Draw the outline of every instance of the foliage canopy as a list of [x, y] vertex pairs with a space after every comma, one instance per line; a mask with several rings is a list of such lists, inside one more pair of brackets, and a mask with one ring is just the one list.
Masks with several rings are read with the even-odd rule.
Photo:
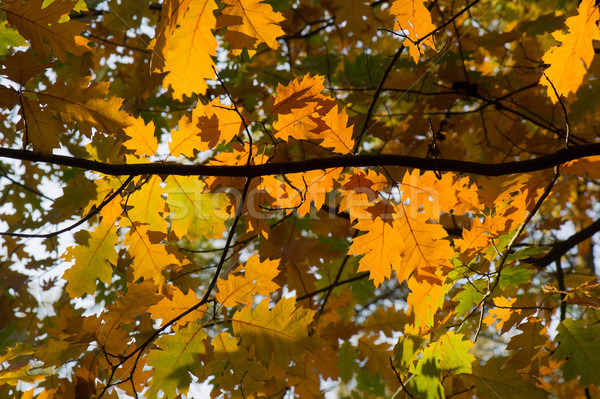
[[0, 143], [1, 238], [0, 397], [47, 398], [178, 397], [195, 393], [199, 382], [216, 397], [322, 397], [328, 389], [340, 397], [480, 397], [577, 398], [600, 396], [600, 284], [595, 270], [593, 236], [599, 230], [600, 144], [597, 126], [600, 65], [596, 57], [600, 14], [595, 0], [488, 1], [228, 0], [126, 0], [3, 0], [0, 4]]

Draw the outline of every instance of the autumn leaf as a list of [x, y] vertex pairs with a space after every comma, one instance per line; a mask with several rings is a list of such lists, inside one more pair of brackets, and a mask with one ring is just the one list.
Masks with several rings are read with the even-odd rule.
[[130, 127], [125, 128], [125, 134], [130, 138], [124, 141], [123, 145], [132, 150], [134, 154], [140, 156], [144, 155], [149, 156], [155, 155], [158, 148], [158, 142], [154, 134], [155, 128], [153, 121], [151, 121], [147, 124], [145, 124], [142, 118], [136, 118]]
[[146, 180], [142, 180], [141, 185], [130, 195], [128, 203], [133, 206], [127, 212], [132, 219], [148, 225], [150, 230], [156, 231], [160, 231], [165, 229], [167, 225], [163, 215], [167, 210], [165, 201], [162, 197], [165, 192], [161, 179], [155, 175]]
[[242, 337], [246, 346], [255, 348], [257, 359], [261, 361], [263, 365], [268, 365], [272, 357], [279, 363], [295, 358], [296, 354], [315, 347], [315, 339], [308, 336], [308, 325], [312, 322], [315, 311], [296, 307], [294, 298], [282, 298], [270, 311], [268, 299], [262, 300], [254, 310], [250, 304], [235, 313], [232, 319], [234, 333]]
[[190, 240], [194, 240], [202, 236], [209, 238], [221, 237], [226, 227], [225, 222], [230, 216], [227, 210], [230, 204], [225, 193], [216, 193], [204, 192], [205, 184], [193, 176], [172, 176], [167, 179], [165, 190], [167, 194], [166, 202], [170, 210], [171, 230], [179, 237], [186, 237]]
[[[436, 26], [432, 24], [430, 12], [425, 6], [423, 0], [395, 0], [388, 12], [396, 18], [394, 26], [395, 30], [408, 32], [407, 37], [412, 43], [416, 42], [435, 30]], [[422, 47], [416, 46], [412, 44], [408, 44], [410, 54], [414, 61], [418, 61], [422, 52]], [[435, 44], [433, 40], [433, 36], [429, 36], [421, 43], [435, 49]]]
[[352, 154], [353, 151], [354, 141], [352, 137], [353, 133], [352, 126], [347, 126], [348, 121], [348, 117], [345, 110], [341, 109], [338, 113], [337, 107], [335, 107], [325, 115], [324, 120], [329, 129], [318, 135], [324, 141], [320, 144], [324, 147], [331, 148], [336, 152], [344, 154]]
[[125, 245], [129, 246], [128, 251], [133, 260], [132, 266], [133, 270], [134, 278], [152, 279], [157, 286], [161, 286], [165, 282], [165, 278], [162, 272], [172, 267], [177, 268], [181, 266], [181, 262], [172, 254], [166, 251], [165, 246], [159, 242], [165, 237], [163, 233], [149, 231], [147, 225], [133, 225], [129, 233], [125, 239]]
[[205, 349], [203, 341], [206, 336], [205, 332], [198, 324], [193, 324], [179, 330], [172, 335], [166, 335], [157, 340], [158, 350], [152, 351], [148, 356], [147, 363], [154, 368], [151, 382], [154, 392], [158, 389], [162, 390], [168, 399], [176, 397], [176, 390], [184, 394], [188, 391], [192, 378], [188, 371], [194, 368], [199, 355], [205, 353]]
[[[165, 325], [173, 319], [197, 304], [199, 300], [193, 290], [189, 290], [187, 294], [184, 294], [178, 287], [170, 287], [171, 290], [170, 297], [165, 296], [157, 303], [149, 308], [148, 311], [156, 317], [161, 319], [161, 326]], [[206, 312], [206, 306], [201, 306], [193, 312], [177, 321], [172, 328], [176, 331], [190, 323], [194, 322], [198, 319], [203, 317]]]
[[7, 3], [2, 9], [7, 13], [7, 21], [13, 26], [17, 28], [22, 36], [29, 40], [33, 49], [47, 57], [51, 54], [64, 63], [67, 59], [67, 51], [78, 56], [92, 49], [86, 45], [88, 41], [78, 34], [87, 27], [84, 23], [70, 20], [65, 22], [61, 21], [62, 17], [69, 14], [77, 2], [73, 1], [55, 1], [47, 4], [42, 0], [31, 0], [23, 5], [18, 1]]
[[169, 72], [163, 82], [163, 87], [171, 86], [174, 98], [182, 100], [184, 95], [189, 97], [194, 93], [205, 94], [207, 87], [206, 79], [214, 79], [215, 73], [213, 69], [215, 65], [212, 58], [217, 56], [217, 42], [212, 32], [216, 25], [216, 19], [213, 13], [217, 7], [213, 0], [206, 0], [189, 2], [189, 8], [183, 17], [179, 19], [177, 26], [172, 33], [169, 41], [169, 45], [164, 62], [163, 72]]
[[93, 294], [96, 288], [96, 279], [99, 279], [105, 283], [109, 284], [113, 273], [111, 263], [116, 265], [117, 257], [117, 253], [115, 247], [118, 241], [116, 230], [116, 226], [111, 222], [105, 222], [97, 227], [92, 233], [85, 231], [78, 232], [75, 236], [75, 240], [78, 245], [68, 248], [62, 257], [67, 261], [74, 261], [74, 265], [64, 273], [64, 278], [68, 281], [67, 290], [71, 297], [79, 297], [86, 293]]
[[92, 127], [108, 134], [116, 135], [123, 129], [132, 124], [132, 118], [125, 112], [120, 110], [123, 100], [113, 96], [109, 96], [109, 84], [103, 83], [92, 83], [90, 77], [82, 77], [73, 80], [69, 83], [57, 82], [45, 93], [37, 93], [40, 102], [47, 103], [50, 108], [59, 114], [64, 122], [71, 123], [77, 122], [78, 126], [86, 136], [91, 137]]
[[[226, 280], [222, 279], [218, 279], [216, 298], [223, 306], [232, 307], [238, 304], [248, 304], [254, 302], [254, 295], [267, 295], [279, 288], [279, 285], [273, 282], [273, 279], [279, 274], [277, 261], [273, 261], [267, 260], [261, 263], [258, 257], [254, 254], [247, 262], [245, 266], [240, 265], [239, 267], [231, 272]], [[244, 274], [240, 275], [243, 269]]]
[[270, 5], [263, 3], [258, 0], [223, 0], [226, 7], [220, 16], [217, 23], [218, 27], [227, 27], [227, 32], [224, 39], [231, 45], [230, 53], [234, 55], [238, 55], [246, 48], [250, 56], [255, 55], [258, 44], [264, 43], [272, 49], [276, 49], [279, 45], [276, 38], [285, 35], [278, 24], [284, 19], [279, 12], [274, 12]]
[[578, 7], [578, 15], [568, 18], [566, 22], [568, 33], [564, 33], [560, 30], [553, 33], [554, 38], [562, 44], [551, 47], [542, 58], [545, 63], [551, 65], [545, 70], [540, 82], [543, 86], [547, 86], [547, 94], [555, 104], [558, 100], [555, 91], [561, 96], [566, 96], [571, 92], [575, 93], [580, 86], [594, 56], [593, 40], [600, 40], [600, 33], [597, 26], [600, 15], [598, 8], [593, 0], [583, 0]]
[[376, 286], [380, 285], [385, 279], [390, 278], [392, 270], [392, 264], [396, 262], [401, 255], [404, 249], [404, 242], [394, 220], [389, 220], [396, 209], [393, 204], [380, 202], [373, 211], [373, 218], [358, 219], [354, 227], [359, 230], [366, 231], [366, 233], [353, 239], [353, 242], [348, 251], [349, 255], [363, 255], [359, 262], [358, 271], [369, 271], [370, 277]]
[[169, 143], [170, 155], [177, 157], [183, 155], [192, 158], [194, 155], [194, 151], [202, 152], [214, 148], [222, 141], [229, 142], [243, 130], [243, 124], [238, 115], [233, 108], [224, 106], [217, 98], [206, 105], [199, 102], [193, 111], [192, 118], [184, 117], [179, 121], [178, 129], [171, 131], [171, 142]]

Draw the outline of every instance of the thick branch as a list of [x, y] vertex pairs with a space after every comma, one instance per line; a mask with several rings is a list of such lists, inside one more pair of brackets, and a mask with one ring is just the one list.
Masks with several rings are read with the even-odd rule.
[[584, 241], [590, 238], [600, 230], [600, 219], [599, 219], [567, 239], [558, 243], [553, 246], [552, 250], [541, 258], [537, 259], [531, 259], [530, 261], [539, 268], [543, 268], [553, 262], [559, 261], [561, 257], [565, 255], [569, 250]]
[[490, 164], [458, 160], [440, 159], [430, 159], [388, 154], [370, 155], [340, 156], [289, 162], [271, 163], [259, 165], [225, 166], [191, 165], [168, 163], [111, 164], [61, 155], [44, 155], [31, 151], [4, 148], [0, 148], [0, 158], [8, 158], [27, 161], [40, 162], [78, 168], [115, 176], [122, 175], [136, 176], [143, 175], [217, 176], [244, 177], [251, 178], [261, 176], [295, 173], [341, 167], [362, 167], [395, 166], [443, 172], [448, 171], [486, 176], [498, 176], [539, 171], [553, 168], [569, 161], [589, 156], [600, 155], [600, 143], [596, 143], [565, 148], [548, 155], [529, 160]]

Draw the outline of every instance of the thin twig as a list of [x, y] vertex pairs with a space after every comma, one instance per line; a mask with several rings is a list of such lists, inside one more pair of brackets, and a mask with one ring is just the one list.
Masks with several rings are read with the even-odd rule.
[[460, 16], [464, 13], [466, 12], [476, 4], [480, 2], [480, 0], [474, 0], [473, 2], [469, 4], [464, 8], [444, 23], [440, 25], [435, 29], [426, 35], [414, 42], [415, 45], [418, 45], [431, 36], [435, 34], [441, 30], [446, 26], [452, 23]]
[[126, 188], [127, 185], [133, 180], [134, 176], [129, 176], [121, 186], [107, 198], [97, 207], [91, 211], [84, 217], [77, 222], [69, 226], [57, 231], [49, 233], [43, 234], [39, 234], [4, 232], [0, 232], [0, 236], [7, 236], [27, 238], [49, 238], [57, 236], [63, 233], [71, 230], [77, 227], [85, 222], [97, 214], [109, 203]]
[[369, 129], [369, 124], [376, 104], [383, 89], [383, 87], [393, 67], [405, 48], [402, 44], [397, 51], [388, 65], [382, 76], [374, 94], [373, 94], [371, 102], [367, 111], [363, 125], [361, 130], [355, 141], [354, 147], [352, 152], [354, 155], [357, 151], [364, 136]]
[[566, 127], [565, 140], [565, 148], [568, 148], [570, 143], [570, 125], [566, 108], [556, 88], [553, 83], [548, 77], [545, 73], [546, 72], [542, 71], [543, 76], [545, 77], [550, 84], [553, 90], [562, 109], [564, 115]]
[[413, 395], [409, 392], [401, 378], [393, 363], [393, 361], [392, 357], [389, 357], [389, 359], [390, 365], [392, 369], [396, 376], [396, 377], [400, 384], [402, 389], [410, 398], [414, 399]]

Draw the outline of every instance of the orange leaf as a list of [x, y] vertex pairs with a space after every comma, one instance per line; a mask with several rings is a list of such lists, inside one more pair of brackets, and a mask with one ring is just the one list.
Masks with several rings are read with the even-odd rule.
[[600, 14], [594, 0], [583, 0], [578, 7], [578, 15], [567, 19], [566, 24], [569, 32], [565, 34], [560, 30], [553, 33], [554, 38], [563, 44], [551, 47], [541, 59], [551, 66], [545, 70], [545, 75], [540, 80], [540, 84], [547, 86], [547, 94], [555, 104], [558, 100], [552, 86], [553, 84], [559, 96], [566, 96], [571, 92], [575, 93], [581, 84], [595, 53], [592, 43], [593, 40], [600, 40], [600, 32], [597, 25]]
[[163, 72], [170, 72], [163, 81], [163, 87], [172, 86], [174, 99], [182, 100], [184, 95], [190, 97], [194, 93], [205, 94], [207, 87], [206, 79], [213, 79], [215, 75], [213, 68], [214, 64], [212, 57], [216, 57], [217, 43], [212, 31], [216, 26], [216, 19], [213, 13], [217, 6], [213, 0], [195, 0], [190, 2], [189, 8], [183, 18], [178, 19], [178, 25], [173, 32], [169, 42], [169, 47], [165, 59]]
[[[280, 287], [272, 281], [279, 273], [278, 269], [279, 261], [275, 261], [267, 260], [261, 263], [257, 255], [253, 255], [247, 262], [245, 266], [241, 265], [228, 276], [227, 280], [219, 278], [217, 285], [218, 291], [216, 295], [217, 300], [224, 306], [228, 307], [232, 307], [238, 304], [248, 304], [253, 302], [253, 295], [268, 295]], [[243, 275], [238, 274], [243, 270]]]
[[226, 6], [218, 21], [218, 27], [227, 26], [227, 32], [224, 39], [231, 45], [230, 54], [239, 56], [244, 48], [247, 48], [249, 55], [253, 56], [256, 52], [258, 44], [264, 43], [272, 49], [277, 49], [279, 46], [277, 38], [285, 34], [278, 24], [285, 19], [279, 12], [274, 12], [271, 6], [260, 1], [262, 0], [222, 0]]
[[[371, 279], [376, 286], [380, 285], [383, 281], [391, 276], [392, 269], [391, 264], [397, 262], [404, 248], [402, 236], [395, 225], [396, 222], [392, 219], [391, 214], [396, 211], [396, 207], [388, 201], [382, 201], [372, 208], [372, 218], [359, 219], [354, 226], [354, 228], [367, 232], [353, 239], [353, 242], [348, 251], [349, 255], [363, 255], [359, 262], [358, 271], [369, 271]], [[381, 215], [387, 215], [382, 218]]]
[[[390, 9], [390, 14], [395, 16], [396, 19], [394, 29], [408, 32], [407, 37], [414, 43], [437, 28], [432, 23], [430, 13], [424, 5], [424, 0], [395, 0]], [[420, 49], [416, 45], [408, 44], [409, 52], [414, 61], [417, 62], [420, 56]], [[435, 48], [435, 44], [433, 40], [433, 35], [424, 40], [422, 44]]]
[[[197, 296], [193, 290], [189, 290], [187, 294], [184, 294], [179, 288], [172, 286], [174, 287], [168, 287], [172, 290], [171, 298], [165, 296], [157, 303], [149, 308], [148, 311], [157, 319], [161, 319], [161, 326], [163, 326], [188, 309], [196, 305], [199, 301]], [[206, 306], [204, 305], [182, 318], [172, 325], [173, 330], [176, 331], [191, 322], [203, 317], [206, 312]]]
[[325, 115], [324, 120], [329, 129], [319, 134], [318, 137], [323, 139], [322, 145], [323, 147], [332, 148], [336, 152], [344, 154], [352, 154], [354, 143], [352, 136], [353, 134], [353, 125], [347, 127], [348, 119], [347, 112], [343, 108], [338, 112], [337, 105]]
[[155, 128], [153, 120], [146, 125], [140, 116], [132, 121], [132, 125], [126, 128], [125, 132], [129, 138], [122, 144], [129, 149], [134, 151], [134, 154], [139, 156], [144, 155], [150, 156], [155, 154], [158, 148], [158, 143], [157, 139], [154, 135]]

